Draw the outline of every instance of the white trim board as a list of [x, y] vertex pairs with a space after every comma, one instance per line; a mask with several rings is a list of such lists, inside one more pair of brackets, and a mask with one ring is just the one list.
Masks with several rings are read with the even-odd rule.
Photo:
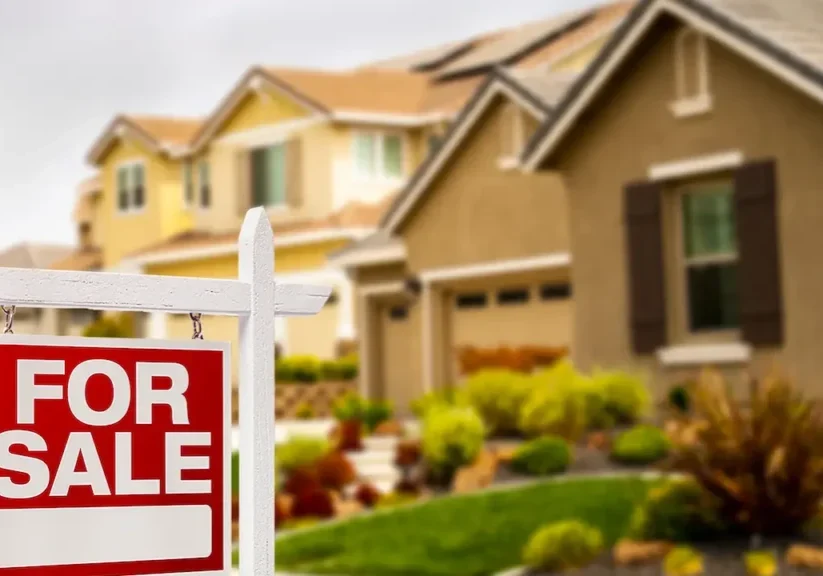
[[446, 163], [459, 148], [461, 144], [469, 134], [473, 126], [482, 116], [497, 96], [502, 95], [534, 116], [538, 120], [545, 119], [545, 113], [508, 86], [499, 78], [495, 78], [490, 84], [485, 87], [485, 92], [473, 105], [454, 130], [449, 133], [447, 140], [443, 143], [430, 163], [425, 163], [420, 167], [423, 171], [420, 177], [405, 194], [403, 200], [391, 214], [385, 225], [386, 232], [390, 234], [396, 230], [423, 194]]
[[735, 150], [726, 152], [690, 158], [659, 164], [652, 165], [648, 170], [648, 179], [656, 181], [662, 181], [707, 174], [736, 168], [742, 165], [744, 161], [743, 152]]
[[454, 267], [426, 270], [419, 274], [420, 280], [425, 284], [430, 284], [435, 282], [475, 278], [522, 272], [543, 269], [559, 268], [569, 266], [572, 260], [570, 252], [559, 252], [528, 258], [490, 262], [486, 263], [459, 267]]
[[543, 136], [539, 144], [524, 161], [524, 168], [528, 171], [536, 171], [541, 163], [556, 147], [601, 89], [612, 77], [625, 58], [661, 14], [668, 13], [758, 66], [774, 74], [787, 83], [819, 102], [823, 103], [823, 87], [811, 81], [762, 52], [752, 47], [698, 14], [672, 0], [658, 0], [647, 8], [645, 12], [622, 39], [618, 45], [561, 114], [548, 133]]
[[[230, 242], [202, 247], [174, 250], [160, 253], [134, 257], [126, 260], [130, 264], [135, 264], [142, 267], [149, 265], [174, 263], [236, 254], [238, 250], [238, 242]], [[358, 240], [372, 233], [374, 229], [362, 228], [328, 228], [306, 232], [279, 236], [275, 236], [274, 244], [275, 248], [281, 248], [306, 245], [328, 241], [349, 239]]]
[[251, 148], [274, 145], [285, 141], [295, 134], [314, 126], [328, 121], [322, 116], [315, 115], [307, 117], [288, 120], [273, 124], [267, 124], [242, 131], [229, 133], [214, 139], [213, 142], [218, 145], [240, 146], [246, 148]]
[[658, 362], [667, 367], [730, 364], [737, 364], [746, 363], [751, 359], [752, 351], [749, 345], [742, 343], [720, 343], [716, 344], [686, 345], [671, 346], [657, 350]]
[[352, 110], [341, 110], [334, 111], [329, 114], [330, 119], [336, 122], [347, 123], [392, 126], [415, 128], [440, 123], [451, 120], [454, 116], [454, 114], [442, 112], [443, 113], [421, 114], [399, 114], [372, 112]]
[[371, 248], [358, 250], [356, 247], [350, 253], [345, 253], [329, 259], [334, 265], [344, 267], [356, 267], [373, 264], [396, 262], [405, 260], [407, 256], [406, 246], [399, 244]]

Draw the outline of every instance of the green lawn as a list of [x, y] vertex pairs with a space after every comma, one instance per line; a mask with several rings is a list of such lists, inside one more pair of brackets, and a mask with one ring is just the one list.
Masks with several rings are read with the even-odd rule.
[[354, 576], [402, 575], [415, 576], [484, 576], [520, 563], [520, 551], [531, 533], [543, 524], [563, 519], [578, 518], [600, 527], [608, 544], [614, 542], [626, 528], [633, 508], [644, 496], [654, 481], [624, 477], [582, 479], [536, 484], [516, 489], [500, 490], [436, 499], [423, 504], [360, 517], [295, 533], [277, 541], [275, 550], [276, 568], [302, 573], [343, 574]]

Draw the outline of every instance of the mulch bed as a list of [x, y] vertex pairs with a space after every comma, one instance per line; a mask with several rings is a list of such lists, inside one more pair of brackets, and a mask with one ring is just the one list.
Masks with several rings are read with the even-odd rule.
[[[744, 554], [749, 548], [747, 541], [731, 541], [727, 542], [692, 546], [703, 555], [704, 571], [705, 576], [748, 576], [743, 559]], [[663, 576], [663, 571], [661, 563], [638, 566], [614, 566], [612, 559], [608, 553], [604, 553], [598, 561], [583, 569], [571, 573], [575, 576]], [[763, 542], [763, 549], [773, 550], [778, 556], [778, 576], [809, 576], [822, 573], [818, 570], [807, 570], [790, 567], [782, 560], [788, 545], [787, 541], [768, 541]], [[523, 576], [563, 576], [557, 573], [527, 571]]]

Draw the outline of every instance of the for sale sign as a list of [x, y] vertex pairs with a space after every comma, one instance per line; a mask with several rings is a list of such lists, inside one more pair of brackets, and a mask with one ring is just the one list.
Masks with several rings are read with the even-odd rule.
[[164, 341], [0, 336], [0, 576], [128, 576], [182, 574], [227, 575], [230, 564], [229, 458], [230, 410], [228, 344], [203, 341], [168, 342]]

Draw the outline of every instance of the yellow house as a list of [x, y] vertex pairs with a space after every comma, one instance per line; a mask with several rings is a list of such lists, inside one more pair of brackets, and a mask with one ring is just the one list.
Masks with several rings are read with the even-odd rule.
[[[629, 5], [614, 4], [555, 17], [346, 71], [301, 70], [255, 66], [249, 69], [206, 119], [180, 119], [122, 115], [113, 119], [91, 148], [87, 161], [98, 170], [98, 177], [82, 185], [75, 215], [79, 242], [78, 250], [54, 268], [114, 270], [151, 274], [232, 277], [237, 274], [237, 236], [244, 213], [252, 206], [266, 206], [275, 234], [275, 263], [280, 281], [321, 283], [334, 286], [333, 298], [319, 316], [293, 319], [276, 324], [277, 342], [282, 352], [330, 357], [353, 348], [355, 337], [356, 302], [351, 278], [341, 268], [330, 263], [329, 255], [373, 233], [385, 211], [422, 163], [438, 147], [457, 114], [489, 72], [502, 64], [517, 68], [575, 69], [599, 48]], [[137, 324], [142, 336], [185, 338], [192, 334], [189, 317], [153, 314]], [[235, 341], [237, 330], [233, 318], [204, 318], [205, 337]]]

